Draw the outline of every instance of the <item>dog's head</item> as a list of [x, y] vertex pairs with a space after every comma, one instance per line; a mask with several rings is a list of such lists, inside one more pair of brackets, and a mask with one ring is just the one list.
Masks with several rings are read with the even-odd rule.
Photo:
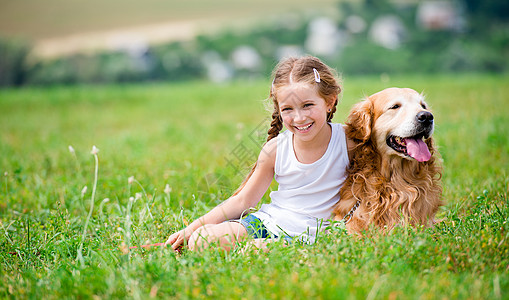
[[427, 161], [431, 158], [430, 148], [431, 144], [430, 140], [434, 129], [434, 117], [424, 100], [424, 96], [411, 89], [405, 88], [388, 88], [369, 97], [355, 106], [350, 113], [347, 123], [347, 135], [361, 144], [371, 140], [382, 155], [396, 155], [408, 159], [414, 159], [420, 162]]

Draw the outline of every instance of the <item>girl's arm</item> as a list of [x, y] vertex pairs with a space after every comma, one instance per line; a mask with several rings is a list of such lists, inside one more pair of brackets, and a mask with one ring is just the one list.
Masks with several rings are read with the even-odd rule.
[[353, 157], [353, 153], [354, 149], [357, 145], [357, 143], [353, 140], [347, 137], [347, 149], [349, 160], [351, 161]]
[[187, 241], [194, 231], [205, 224], [218, 224], [230, 219], [238, 219], [248, 209], [256, 206], [270, 185], [274, 175], [274, 168], [276, 153], [277, 138], [265, 144], [260, 153], [255, 169], [253, 173], [246, 183], [243, 189], [236, 195], [231, 197], [213, 209], [203, 216], [197, 219], [184, 229], [171, 235], [166, 242], [167, 245], [171, 244], [172, 248], [176, 249], [184, 243], [184, 240]]

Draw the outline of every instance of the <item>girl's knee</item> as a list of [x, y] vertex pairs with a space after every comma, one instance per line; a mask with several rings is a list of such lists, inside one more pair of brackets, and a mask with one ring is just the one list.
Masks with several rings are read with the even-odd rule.
[[233, 222], [226, 222], [219, 224], [207, 224], [197, 229], [191, 236], [188, 242], [189, 249], [192, 251], [201, 250], [215, 243], [220, 247], [230, 251], [234, 244], [244, 237], [247, 233], [245, 229], [241, 224]]
[[210, 234], [208, 232], [208, 228], [209, 230], [212, 225], [208, 224], [202, 226], [195, 230], [191, 236], [188, 241], [188, 246], [191, 251], [193, 251], [198, 250], [202, 248], [204, 243], [209, 244], [209, 238]]

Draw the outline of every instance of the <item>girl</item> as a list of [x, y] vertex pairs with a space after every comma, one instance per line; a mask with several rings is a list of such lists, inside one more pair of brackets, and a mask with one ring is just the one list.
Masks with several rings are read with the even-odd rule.
[[[270, 97], [273, 102], [272, 120], [267, 139], [252, 170], [237, 191], [231, 197], [185, 228], [171, 235], [165, 243], [176, 250], [187, 240], [190, 250], [200, 250], [213, 243], [218, 243], [222, 248], [229, 250], [238, 242], [243, 240], [248, 236], [255, 238], [255, 243], [263, 247], [263, 239], [272, 238], [296, 238], [309, 242], [313, 242], [319, 230], [328, 225], [333, 205], [339, 201], [339, 190], [345, 178], [345, 170], [349, 163], [346, 137], [341, 125], [330, 123], [335, 111], [341, 89], [335, 78], [333, 71], [317, 58], [307, 56], [300, 58], [289, 58], [279, 63], [273, 74], [274, 79], [270, 91]], [[278, 190], [270, 193], [271, 203], [262, 205], [260, 210], [241, 219], [249, 209], [256, 206], [270, 185], [273, 178], [279, 183]], [[287, 130], [279, 135], [284, 125]]]

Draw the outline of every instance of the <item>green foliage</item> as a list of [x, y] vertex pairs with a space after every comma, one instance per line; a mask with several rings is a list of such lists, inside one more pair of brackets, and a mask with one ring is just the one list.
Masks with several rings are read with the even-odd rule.
[[487, 0], [483, 1], [469, 0], [463, 0], [465, 7], [470, 18], [472, 22], [472, 28], [474, 32], [480, 34], [487, 29], [489, 30], [501, 23], [505, 23], [507, 25], [509, 13], [509, 5], [507, 1], [499, 0]]
[[[243, 179], [227, 160], [234, 160], [240, 169], [249, 168], [250, 160], [235, 161], [233, 150], [241, 144], [256, 152], [260, 146], [252, 142], [252, 133], [268, 116], [260, 100], [266, 98], [269, 82], [234, 83], [218, 86], [203, 82], [168, 84], [53, 87], [0, 90], [0, 153], [0, 298], [150, 298], [237, 298], [418, 299], [454, 298], [503, 299], [508, 298], [509, 232], [509, 129], [507, 76], [442, 76], [425, 76], [344, 78], [344, 93], [335, 121], [344, 121], [350, 107], [363, 96], [390, 86], [411, 87], [426, 94], [437, 123], [434, 135], [443, 160], [444, 207], [436, 217], [442, 221], [433, 228], [399, 227], [388, 235], [379, 235], [374, 229], [361, 237], [349, 236], [335, 227], [312, 245], [272, 243], [268, 252], [257, 252], [252, 249], [227, 253], [214, 248], [201, 253], [183, 252], [179, 254], [167, 249], [127, 250], [128, 246], [165, 241], [168, 235], [227, 198]], [[93, 212], [83, 244], [84, 267], [77, 258], [85, 222], [90, 206], [95, 163], [90, 151], [93, 144], [99, 148], [99, 175]]]
[[[460, 1], [452, 3], [458, 5], [461, 16], [466, 24], [463, 29], [427, 29], [419, 27], [416, 18], [417, 7], [413, 4], [394, 5], [387, 1], [374, 1], [367, 0], [356, 2], [340, 2], [339, 9], [343, 16], [357, 15], [366, 20], [368, 26], [372, 26], [372, 21], [383, 15], [392, 15], [398, 17], [406, 27], [402, 45], [396, 49], [387, 49], [375, 44], [369, 40], [367, 32], [353, 35], [352, 39], [346, 47], [345, 51], [332, 60], [344, 73], [353, 74], [373, 74], [386, 73], [390, 74], [413, 73], [451, 73], [482, 72], [495, 73], [506, 72], [509, 66], [507, 62], [509, 57], [509, 37], [508, 33], [509, 23], [506, 12], [508, 8], [507, 1], [500, 0], [486, 1]], [[461, 14], [462, 4], [467, 8], [467, 15]], [[345, 17], [339, 21], [340, 27], [345, 27]]]
[[[371, 42], [365, 40], [347, 46], [338, 60], [332, 64], [340, 66], [344, 73], [353, 74], [379, 74], [384, 73], [388, 74], [412, 72], [415, 68], [412, 53], [406, 49], [390, 50], [377, 45]], [[426, 71], [426, 64], [423, 64], [422, 72]]]
[[28, 55], [30, 48], [27, 42], [20, 39], [9, 39], [0, 36], [0, 87], [5, 86], [9, 86], [22, 84], [25, 79], [27, 68], [26, 64]]

